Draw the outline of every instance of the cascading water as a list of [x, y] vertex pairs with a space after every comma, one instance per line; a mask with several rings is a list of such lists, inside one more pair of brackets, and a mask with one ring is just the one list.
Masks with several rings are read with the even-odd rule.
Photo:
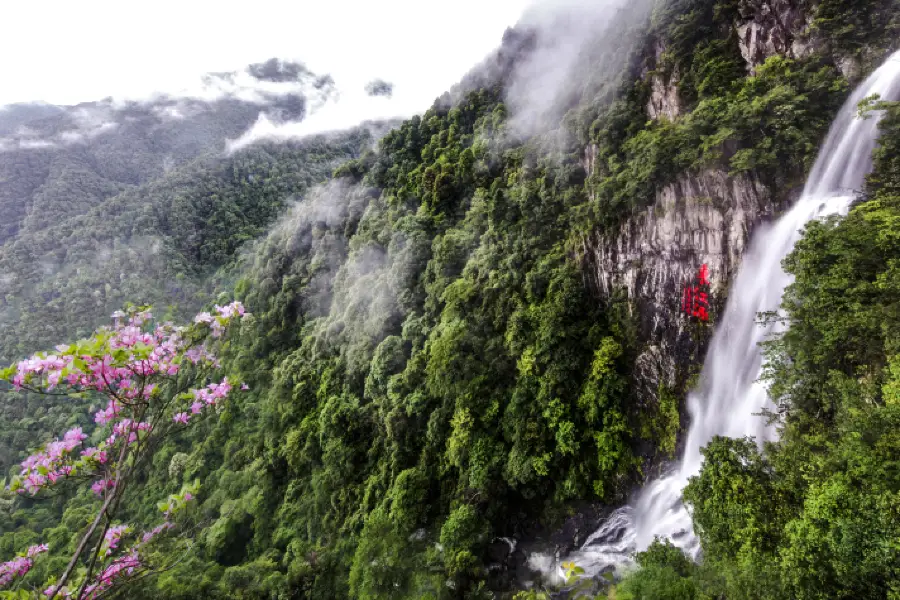
[[637, 495], [633, 504], [616, 510], [586, 541], [581, 549], [568, 557], [591, 574], [631, 564], [633, 552], [645, 549], [656, 537], [667, 538], [696, 559], [699, 550], [690, 515], [682, 501], [682, 492], [690, 477], [700, 472], [702, 462], [701, 449], [716, 435], [735, 437], [753, 436], [759, 441], [771, 439], [775, 433], [758, 414], [771, 405], [765, 386], [759, 381], [762, 365], [760, 342], [778, 331], [778, 324], [761, 325], [757, 321], [757, 314], [779, 308], [784, 289], [792, 280], [781, 268], [781, 262], [793, 248], [805, 224], [814, 219], [846, 212], [870, 169], [872, 152], [877, 138], [877, 119], [858, 118], [858, 102], [875, 93], [884, 99], [896, 99], [900, 94], [900, 51], [892, 56], [854, 92], [842, 109], [833, 125], [797, 205], [772, 226], [759, 229], [744, 259], [731, 290], [725, 311], [710, 345], [700, 380], [700, 387], [689, 395], [688, 401], [691, 423], [683, 456], [671, 473], [646, 485]]

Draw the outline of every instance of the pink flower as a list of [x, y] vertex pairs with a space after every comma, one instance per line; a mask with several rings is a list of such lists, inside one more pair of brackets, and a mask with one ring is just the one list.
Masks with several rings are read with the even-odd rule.
[[190, 417], [187, 413], [183, 412], [174, 415], [173, 420], [175, 423], [188, 424]]
[[81, 452], [82, 456], [88, 459], [92, 459], [96, 461], [100, 464], [105, 464], [108, 458], [106, 451], [102, 451], [95, 447], [91, 447]]
[[203, 408], [203, 404], [200, 402], [195, 401], [191, 406], [191, 413], [194, 414], [199, 414]]
[[107, 547], [106, 556], [109, 556], [118, 546], [123, 536], [127, 534], [130, 530], [127, 525], [118, 525], [109, 528], [104, 536], [104, 541]]
[[120, 407], [115, 400], [110, 400], [106, 408], [97, 412], [95, 415], [95, 422], [98, 424], [103, 425], [108, 423], [118, 415], [120, 411]]
[[247, 313], [242, 303], [236, 301], [223, 307], [217, 306], [214, 308], [222, 317], [230, 319], [236, 316], [242, 317]]
[[65, 433], [63, 438], [65, 442], [74, 442], [79, 443], [88, 437], [83, 432], [82, 427], [75, 427]]
[[56, 593], [57, 587], [56, 585], [50, 585], [43, 593], [44, 595], [49, 597], [55, 595], [59, 597], [66, 599], [71, 598], [71, 593], [67, 587], [61, 588], [58, 593]]
[[33, 565], [33, 562], [31, 558], [19, 556], [8, 562], [0, 564], [0, 586], [4, 586], [10, 583], [16, 577], [21, 577], [28, 573]]
[[208, 386], [212, 394], [212, 397], [216, 399], [222, 399], [226, 398], [232, 387], [227, 379], [223, 379], [221, 383], [217, 384], [211, 384]]
[[195, 316], [194, 321], [196, 323], [211, 323], [214, 321], [214, 317], [210, 313], [206, 312], [202, 312]]
[[52, 371], [48, 376], [48, 390], [53, 390], [59, 383], [61, 376], [61, 372], [57, 371]]
[[107, 489], [111, 489], [115, 487], [115, 480], [98, 480], [92, 484], [91, 489], [95, 494], [100, 495]]
[[240, 390], [243, 391], [248, 391], [250, 388], [248, 384], [244, 383], [242, 383], [240, 387]]

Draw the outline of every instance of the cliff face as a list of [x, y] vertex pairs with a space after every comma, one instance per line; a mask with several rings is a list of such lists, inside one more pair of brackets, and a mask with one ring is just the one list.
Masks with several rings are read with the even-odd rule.
[[[642, 346], [632, 374], [638, 402], [645, 406], [657, 403], [661, 385], [684, 397], [691, 377], [701, 367], [718, 311], [723, 310], [729, 286], [756, 226], [773, 218], [780, 204], [790, 200], [776, 195], [755, 175], [730, 176], [725, 167], [681, 174], [675, 181], [659, 189], [649, 209], [630, 218], [614, 237], [597, 232], [584, 240], [586, 278], [601, 298], [608, 298], [618, 290], [625, 293], [637, 323]], [[807, 35], [812, 2], [805, 0], [743, 0], [734, 27], [748, 72], [752, 72], [768, 58], [776, 54], [799, 59], [815, 49], [817, 43]], [[662, 73], [657, 67], [666, 51], [665, 45], [656, 40], [643, 73], [651, 92], [645, 109], [650, 119], [675, 119], [684, 114], [684, 106], [679, 97], [677, 72]], [[704, 323], [681, 312], [684, 288], [693, 282], [701, 265], [708, 267], [711, 290], [709, 323]], [[593, 148], [586, 148], [584, 166], [590, 172], [594, 169]]]
[[[650, 90], [650, 96], [646, 108], [647, 115], [652, 119], [666, 118], [672, 120], [678, 117], [682, 112], [682, 105], [678, 90], [679, 74], [676, 66], [670, 73], [664, 74], [656, 70], [651, 71], [648, 66], [643, 75], [649, 80]], [[654, 54], [652, 62], [653, 66], [658, 65], [662, 60], [666, 49], [664, 44], [658, 41], [654, 45]]]
[[692, 282], [703, 264], [707, 265], [710, 279], [712, 319], [723, 306], [729, 281], [740, 265], [740, 260], [755, 226], [772, 217], [775, 209], [771, 193], [755, 176], [732, 177], [719, 170], [711, 169], [681, 176], [658, 191], [653, 206], [626, 222], [613, 240], [598, 233], [585, 241], [588, 278], [602, 296], [608, 297], [618, 289], [626, 293], [645, 345], [635, 365], [634, 376], [641, 402], [654, 402], [660, 385], [683, 392], [694, 366], [701, 362], [711, 327], [683, 313], [681, 307], [684, 287]]
[[810, 6], [812, 2], [808, 0], [743, 0], [739, 8], [741, 20], [735, 24], [741, 53], [751, 70], [764, 62], [769, 57], [777, 54], [792, 58], [800, 58], [811, 52], [815, 45], [807, 33], [811, 22]]

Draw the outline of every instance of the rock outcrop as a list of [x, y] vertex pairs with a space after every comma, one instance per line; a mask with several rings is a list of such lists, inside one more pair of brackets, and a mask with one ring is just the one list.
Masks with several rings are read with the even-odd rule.
[[[737, 34], [740, 51], [746, 63], [748, 71], [753, 72], [771, 56], [780, 55], [789, 58], [801, 58], [815, 51], [817, 41], [808, 35], [811, 19], [810, 0], [741, 0], [738, 12], [741, 17], [733, 24]], [[660, 69], [667, 48], [661, 40], [656, 40], [642, 74], [650, 89], [650, 95], [646, 107], [647, 116], [652, 119], [666, 118], [672, 120], [683, 114], [685, 110], [678, 91], [680, 76], [677, 68]]]
[[[773, 216], [775, 209], [770, 192], [756, 177], [744, 175], [733, 177], [720, 170], [710, 169], [698, 173], [681, 175], [675, 182], [660, 189], [653, 205], [626, 222], [615, 238], [597, 233], [584, 241], [587, 277], [601, 297], [610, 297], [618, 291], [624, 292], [638, 323], [643, 349], [635, 364], [633, 374], [640, 402], [650, 404], [656, 402], [660, 384], [682, 393], [694, 367], [701, 363], [716, 312], [723, 307], [729, 283], [740, 264], [740, 260], [755, 226]], [[683, 289], [693, 281], [700, 267], [705, 264], [709, 269], [712, 320], [707, 325], [683, 313], [681, 309]]]
[[800, 58], [810, 53], [813, 49], [813, 44], [806, 34], [809, 28], [811, 11], [809, 10], [810, 0], [742, 0], [739, 9], [741, 20], [735, 24], [739, 39], [740, 50], [751, 72], [770, 57], [777, 54], [790, 58]]
[[682, 114], [682, 105], [678, 91], [679, 74], [677, 68], [673, 68], [671, 72], [664, 73], [657, 69], [661, 62], [666, 47], [658, 40], [654, 47], [654, 54], [652, 65], [645, 68], [644, 77], [649, 80], [650, 88], [650, 96], [646, 108], [648, 116], [653, 119], [665, 118], [673, 120]]

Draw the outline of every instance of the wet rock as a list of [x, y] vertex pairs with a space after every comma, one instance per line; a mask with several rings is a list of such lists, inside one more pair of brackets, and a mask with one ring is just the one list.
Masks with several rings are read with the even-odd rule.
[[742, 0], [739, 7], [740, 19], [735, 25], [738, 34], [740, 49], [749, 69], [753, 71], [771, 56], [780, 55], [790, 58], [800, 58], [814, 51], [814, 41], [807, 36], [811, 15], [806, 0]]
[[860, 79], [862, 74], [862, 65], [860, 59], [854, 56], [852, 57], [842, 57], [837, 60], [837, 65], [843, 76], [850, 81], [856, 81]]
[[674, 121], [683, 111], [678, 89], [679, 75], [677, 68], [665, 73], [660, 67], [666, 47], [658, 40], [654, 47], [654, 56], [650, 64], [645, 68], [644, 77], [649, 80], [650, 88], [650, 96], [646, 108], [648, 116], [653, 119], [665, 118]]
[[584, 241], [587, 276], [599, 296], [609, 298], [618, 290], [624, 291], [639, 326], [639, 335], [645, 346], [634, 363], [633, 376], [638, 398], [646, 406], [656, 405], [660, 385], [682, 392], [692, 366], [702, 361], [705, 345], [704, 331], [710, 328], [681, 312], [683, 288], [694, 279], [700, 266], [707, 265], [711, 291], [712, 314], [723, 307], [729, 282], [738, 267], [752, 231], [757, 225], [773, 216], [775, 208], [769, 189], [753, 175], [730, 176], [722, 170], [708, 169], [701, 172], [683, 175], [659, 190], [652, 206], [628, 220], [614, 239], [598, 232]]
[[508, 559], [511, 552], [511, 547], [510, 543], [502, 539], [497, 539], [488, 545], [487, 551], [489, 562], [506, 565]]

